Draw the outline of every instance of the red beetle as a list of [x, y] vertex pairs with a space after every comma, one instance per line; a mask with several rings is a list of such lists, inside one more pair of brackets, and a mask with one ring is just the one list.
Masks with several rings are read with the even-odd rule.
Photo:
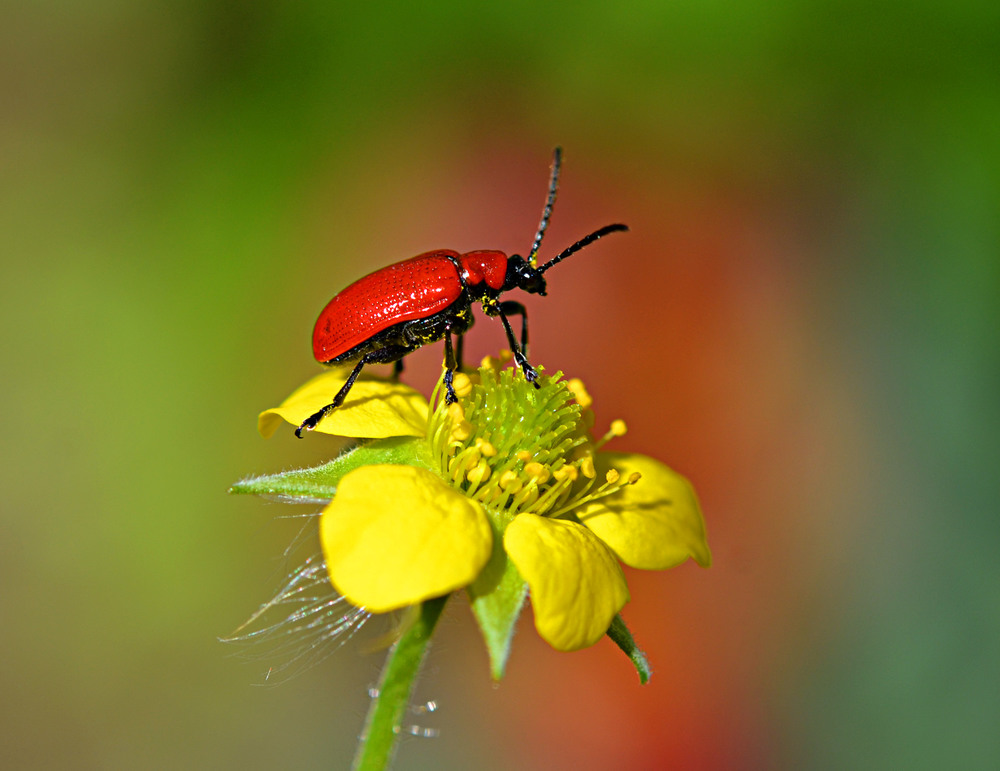
[[[460, 367], [462, 336], [473, 325], [472, 303], [480, 300], [485, 314], [501, 318], [515, 361], [530, 383], [539, 376], [527, 361], [527, 319], [525, 307], [518, 301], [499, 300], [500, 294], [515, 288], [544, 296], [546, 292], [545, 272], [560, 261], [611, 232], [629, 230], [623, 223], [604, 226], [580, 240], [538, 268], [537, 255], [554, 205], [561, 162], [561, 150], [556, 147], [546, 206], [528, 258], [492, 250], [474, 251], [462, 254], [452, 250], [433, 250], [373, 272], [344, 289], [329, 302], [318, 317], [313, 334], [313, 351], [318, 362], [328, 365], [357, 362], [345, 383], [328, 405], [305, 420], [294, 432], [300, 439], [303, 430], [313, 430], [322, 418], [341, 405], [365, 365], [396, 362], [396, 375], [402, 370], [402, 358], [423, 345], [445, 338], [446, 401], [457, 401], [452, 383], [455, 370]], [[507, 315], [522, 316], [521, 345], [516, 340]], [[458, 335], [459, 357], [455, 355], [450, 335]]]

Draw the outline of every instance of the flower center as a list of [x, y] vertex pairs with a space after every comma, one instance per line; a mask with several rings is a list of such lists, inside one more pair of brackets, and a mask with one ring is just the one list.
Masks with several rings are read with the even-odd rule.
[[460, 401], [446, 405], [440, 383], [432, 398], [433, 410], [428, 429], [429, 442], [440, 471], [448, 482], [495, 513], [510, 517], [525, 512], [554, 517], [566, 516], [580, 504], [614, 493], [637, 480], [639, 475], [624, 479], [614, 470], [607, 472], [604, 483], [596, 487], [595, 450], [609, 439], [624, 434], [624, 422], [615, 420], [609, 433], [598, 442], [593, 441], [588, 430], [593, 421], [589, 397], [579, 380], [561, 381], [562, 373], [546, 376], [541, 366], [537, 389], [511, 368], [501, 368], [501, 361], [487, 358], [476, 374], [456, 373], [453, 384]]

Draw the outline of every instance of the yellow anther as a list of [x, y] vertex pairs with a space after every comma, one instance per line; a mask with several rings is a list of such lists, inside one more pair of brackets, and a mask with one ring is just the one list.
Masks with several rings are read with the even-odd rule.
[[461, 372], [455, 372], [453, 379], [453, 387], [456, 395], [461, 398], [467, 397], [472, 392], [472, 382], [469, 376]]
[[505, 364], [513, 359], [513, 354], [510, 350], [506, 349], [501, 349], [498, 354], [501, 364]]
[[463, 420], [454, 423], [449, 434], [450, 441], [464, 442], [471, 436], [474, 431], [474, 426], [468, 421]]
[[637, 472], [633, 472], [628, 479], [628, 484], [633, 485], [637, 483], [641, 478], [641, 473]]
[[476, 447], [484, 457], [494, 457], [497, 453], [495, 446], [491, 443], [481, 438], [476, 437], [475, 444]]
[[599, 448], [615, 437], [619, 437], [624, 436], [627, 432], [627, 427], [625, 421], [617, 419], [612, 422], [608, 431], [598, 440], [594, 442], [594, 447]]
[[575, 466], [570, 464], [565, 464], [552, 472], [553, 477], [558, 481], [562, 481], [568, 479], [572, 482], [577, 480], [579, 476], [579, 472]]
[[490, 476], [491, 470], [489, 466], [484, 461], [480, 460], [472, 469], [467, 472], [466, 477], [469, 482], [478, 485]]
[[491, 356], [486, 356], [481, 361], [480, 366], [485, 369], [497, 370], [501, 367], [502, 363], [498, 358]]
[[460, 403], [456, 402], [447, 406], [447, 414], [452, 423], [448, 438], [452, 441], [465, 442], [473, 433], [474, 429], [471, 423], [465, 419], [464, 409]]
[[502, 489], [509, 492], [516, 492], [521, 488], [522, 484], [521, 480], [517, 473], [512, 470], [507, 470], [500, 475], [499, 484]]
[[594, 401], [587, 391], [582, 381], [577, 378], [573, 378], [566, 383], [568, 389], [572, 394], [576, 402], [580, 405], [582, 409], [588, 409]]
[[531, 452], [526, 450], [521, 450], [516, 453], [515, 456], [516, 457], [527, 464], [531, 460], [533, 456]]
[[530, 462], [525, 465], [524, 472], [529, 479], [535, 481], [538, 485], [543, 484], [549, 480], [551, 473], [547, 467], [537, 462]]
[[593, 480], [596, 476], [596, 471], [593, 456], [591, 455], [585, 455], [579, 462], [580, 472], [586, 477]]
[[606, 476], [606, 480], [608, 484], [614, 484], [618, 482], [620, 477], [620, 473], [615, 469], [612, 468], [607, 471]]

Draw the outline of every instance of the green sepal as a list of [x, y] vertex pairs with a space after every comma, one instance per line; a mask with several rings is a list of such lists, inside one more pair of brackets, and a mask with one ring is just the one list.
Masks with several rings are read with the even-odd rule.
[[641, 684], [646, 684], [652, 675], [652, 671], [649, 662], [644, 653], [638, 646], [620, 614], [616, 614], [606, 634], [631, 660], [637, 671]]
[[233, 485], [228, 492], [235, 494], [250, 494], [322, 502], [332, 499], [340, 481], [347, 473], [363, 466], [381, 464], [410, 465], [432, 470], [432, 461], [426, 440], [421, 437], [393, 437], [366, 442], [346, 451], [333, 460], [315, 467], [247, 478]]
[[503, 514], [498, 515], [488, 511], [490, 522], [494, 532], [492, 553], [489, 561], [478, 577], [467, 589], [473, 612], [481, 631], [489, 654], [491, 675], [495, 681], [501, 680], [504, 674], [512, 640], [527, 593], [527, 584], [503, 549], [503, 531], [507, 523]]

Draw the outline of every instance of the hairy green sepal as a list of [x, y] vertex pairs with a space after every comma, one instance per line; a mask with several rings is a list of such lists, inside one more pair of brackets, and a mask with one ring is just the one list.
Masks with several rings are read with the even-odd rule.
[[638, 646], [620, 614], [616, 614], [606, 634], [631, 660], [637, 671], [641, 684], [646, 684], [652, 675], [652, 671], [649, 662], [644, 653]]
[[230, 492], [236, 494], [248, 494], [322, 502], [332, 499], [341, 480], [346, 474], [362, 466], [381, 464], [410, 465], [432, 470], [431, 460], [426, 441], [421, 437], [395, 437], [362, 443], [344, 452], [333, 460], [315, 467], [247, 478], [231, 486]]
[[487, 511], [494, 536], [490, 560], [475, 581], [467, 589], [474, 615], [478, 623], [489, 653], [491, 674], [494, 680], [499, 681], [503, 676], [517, 622], [527, 594], [527, 585], [503, 548], [503, 530], [511, 518], [508, 514]]

